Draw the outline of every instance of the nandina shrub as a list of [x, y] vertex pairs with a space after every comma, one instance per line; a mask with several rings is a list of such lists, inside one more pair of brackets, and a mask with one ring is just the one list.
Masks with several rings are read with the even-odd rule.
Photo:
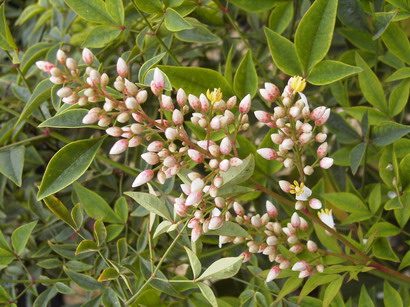
[[409, 306], [409, 287], [410, 149], [408, 115], [410, 47], [407, 35], [409, 6], [405, 1], [355, 1], [319, 0], [312, 1], [238, 0], [225, 1], [143, 0], [40, 0], [36, 2], [8, 2], [1, 5], [0, 43], [2, 60], [0, 151], [1, 226], [0, 239], [0, 304], [26, 306], [150, 306], [155, 305], [208, 306]]

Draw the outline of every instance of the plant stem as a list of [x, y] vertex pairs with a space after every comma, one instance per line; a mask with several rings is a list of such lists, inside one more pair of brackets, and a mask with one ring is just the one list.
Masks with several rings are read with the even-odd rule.
[[49, 136], [44, 134], [42, 135], [41, 135], [33, 137], [23, 140], [7, 145], [0, 147], [0, 151], [5, 149], [9, 148], [23, 144], [31, 142], [35, 140], [36, 140], [48, 137]]
[[187, 221], [177, 235], [164, 254], [161, 258], [155, 269], [152, 274], [146, 281], [139, 289], [129, 300], [125, 302], [126, 307], [127, 306], [133, 303], [139, 296], [142, 292], [149, 284], [155, 277], [156, 274], [159, 270], [162, 264], [166, 258], [169, 253], [175, 245], [178, 240], [183, 233], [189, 222], [189, 220], [187, 220]]

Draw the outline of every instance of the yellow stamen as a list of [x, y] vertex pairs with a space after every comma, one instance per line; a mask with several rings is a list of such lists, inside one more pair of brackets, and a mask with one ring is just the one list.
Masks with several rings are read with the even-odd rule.
[[211, 102], [212, 103], [214, 103], [222, 99], [222, 93], [220, 88], [216, 89], [215, 87], [212, 93], [208, 88], [206, 95], [207, 97]]

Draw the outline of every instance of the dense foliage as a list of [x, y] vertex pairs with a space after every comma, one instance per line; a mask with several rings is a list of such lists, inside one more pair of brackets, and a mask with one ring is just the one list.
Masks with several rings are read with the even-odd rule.
[[410, 306], [410, 228], [410, 113], [407, 105], [410, 88], [410, 43], [408, 39], [410, 6], [407, 0], [282, 0], [201, 0], [44, 0], [32, 1], [12, 0], [0, 4], [0, 220], [0, 304], [15, 306], [208, 306]]

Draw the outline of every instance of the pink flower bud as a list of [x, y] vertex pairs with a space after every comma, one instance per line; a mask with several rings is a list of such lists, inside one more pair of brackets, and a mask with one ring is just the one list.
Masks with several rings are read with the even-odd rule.
[[302, 217], [300, 217], [300, 224], [299, 229], [303, 231], [307, 231], [309, 227], [309, 226], [306, 220]]
[[323, 264], [320, 264], [316, 265], [316, 270], [320, 273], [322, 273], [324, 271], [324, 267]]
[[199, 225], [193, 229], [191, 233], [191, 239], [193, 242], [197, 241], [200, 237], [202, 233], [202, 229]]
[[180, 88], [177, 93], [176, 100], [177, 98], [177, 102], [180, 107], [182, 107], [186, 104], [187, 100], [187, 97], [185, 91], [181, 88]]
[[319, 159], [323, 158], [327, 155], [328, 151], [328, 144], [329, 143], [325, 142], [323, 143], [318, 147], [317, 151], [317, 155]]
[[232, 144], [229, 138], [230, 137], [226, 137], [224, 138], [223, 138], [220, 144], [220, 152], [225, 155], [227, 155], [231, 152], [232, 148]]
[[310, 118], [311, 116], [311, 119], [315, 121], [322, 117], [322, 116], [324, 113], [326, 109], [326, 107], [322, 106], [315, 108], [311, 113]]
[[129, 97], [125, 100], [125, 104], [127, 108], [131, 110], [137, 108], [138, 104], [137, 100], [133, 97]]
[[98, 121], [99, 115], [97, 112], [90, 112], [83, 118], [82, 123], [86, 125], [92, 124]]
[[66, 65], [68, 69], [73, 71], [77, 69], [77, 61], [72, 58], [67, 58], [66, 61]]
[[153, 152], [147, 152], [143, 154], [142, 153], [141, 157], [146, 163], [150, 165], [154, 165], [158, 163], [159, 163], [159, 158], [157, 154]]
[[146, 90], [143, 90], [139, 91], [136, 97], [138, 104], [142, 104], [147, 100], [148, 94]]
[[239, 158], [235, 157], [234, 157], [230, 159], [229, 158], [229, 163], [231, 167], [235, 167], [241, 165], [243, 162], [243, 160]]
[[301, 127], [299, 128], [305, 133], [307, 133], [312, 131], [312, 126], [308, 123], [303, 123]]
[[166, 95], [162, 95], [161, 98], [160, 106], [165, 110], [172, 112], [174, 110], [174, 106], [171, 97]]
[[224, 198], [220, 197], [216, 197], [215, 200], [215, 206], [218, 208], [222, 209], [226, 206], [226, 202], [225, 202]]
[[175, 125], [179, 125], [183, 124], [184, 120], [183, 114], [182, 114], [180, 110], [176, 109], [173, 111], [172, 118], [172, 119]]
[[199, 99], [195, 95], [189, 94], [188, 98], [189, 104], [193, 110], [198, 111], [202, 110], [201, 109], [201, 104]]
[[320, 167], [323, 169], [328, 169], [333, 165], [334, 161], [333, 159], [328, 157], [324, 157], [324, 158], [320, 160]]
[[221, 216], [213, 216], [210, 221], [209, 224], [209, 230], [214, 230], [218, 229], [222, 227], [225, 221], [223, 220]]
[[314, 170], [312, 166], [306, 166], [306, 168], [305, 166], [303, 170], [304, 174], [305, 174], [309, 176], [313, 174]]
[[287, 242], [290, 244], [296, 244], [298, 241], [298, 237], [296, 235], [292, 235], [287, 238]]
[[67, 87], [64, 87], [60, 89], [57, 92], [57, 96], [62, 97], [60, 98], [65, 98], [71, 96], [73, 92], [71, 88]]
[[196, 178], [196, 179], [192, 181], [191, 186], [191, 193], [200, 192], [201, 192], [205, 185], [204, 181], [202, 179], [198, 178]]
[[293, 265], [291, 270], [294, 271], [302, 271], [309, 267], [309, 264], [305, 261], [299, 261], [297, 262]]
[[67, 56], [65, 52], [63, 50], [59, 49], [57, 52], [56, 57], [57, 61], [61, 64], [64, 64], [67, 58]]
[[130, 96], [135, 96], [138, 92], [138, 88], [135, 84], [131, 82], [127, 79], [125, 79], [125, 84], [124, 82], [125, 90], [126, 94]]
[[82, 52], [82, 56], [83, 62], [87, 65], [92, 65], [94, 61], [94, 55], [88, 48], [84, 48]]
[[312, 132], [307, 132], [309, 133], [302, 133], [299, 137], [298, 139], [301, 144], [305, 144], [309, 142], [311, 140], [312, 136]]
[[331, 111], [328, 107], [328, 109], [326, 109], [324, 113], [319, 119], [315, 121], [315, 125], [317, 126], [321, 126], [325, 123], [326, 123], [329, 118], [330, 114], [330, 110]]
[[141, 144], [142, 142], [142, 137], [138, 136], [133, 136], [129, 141], [129, 145], [127, 146], [131, 147], [135, 147]]
[[163, 165], [169, 168], [170, 168], [174, 167], [177, 163], [177, 161], [175, 157], [173, 156], [169, 156], [165, 158], [163, 162]]
[[154, 175], [154, 171], [150, 170], [145, 170], [139, 174], [134, 181], [132, 185], [132, 187], [137, 187], [142, 185], [148, 182], [152, 179]]
[[123, 58], [119, 57], [117, 63], [117, 71], [118, 75], [124, 78], [128, 75], [128, 68], [127, 64]]
[[204, 113], [208, 112], [209, 110], [210, 105], [208, 100], [204, 94], [201, 94], [199, 98], [201, 105], [201, 111]]
[[203, 195], [202, 191], [198, 192], [191, 192], [188, 196], [185, 204], [186, 206], [190, 206], [198, 204], [202, 199], [202, 195]]
[[276, 151], [274, 149], [268, 148], [262, 148], [257, 150], [257, 153], [263, 157], [264, 159], [269, 160], [275, 160], [277, 157], [278, 156]]
[[54, 64], [46, 61], [37, 61], [36, 64], [37, 67], [44, 72], [49, 73], [50, 73], [51, 69], [52, 69], [56, 66]]
[[151, 83], [151, 89], [155, 96], [156, 94], [156, 96], [160, 95], [165, 87], [165, 79], [163, 73], [158, 69], [160, 68], [155, 68], [154, 73], [153, 79]]
[[117, 121], [121, 123], [125, 123], [129, 121], [130, 117], [129, 113], [125, 112], [120, 113], [117, 117]]
[[204, 156], [198, 151], [193, 149], [189, 149], [188, 151], [188, 155], [194, 162], [198, 163], [202, 163], [204, 160]]
[[292, 159], [290, 158], [288, 158], [284, 160], [283, 163], [285, 168], [289, 168], [293, 167], [294, 163]]
[[178, 130], [175, 128], [170, 127], [165, 130], [165, 135], [168, 140], [175, 140], [173, 139], [177, 138], [178, 134]]
[[283, 148], [287, 150], [291, 150], [293, 148], [294, 144], [293, 140], [289, 138], [286, 138], [288, 139], [283, 140], [282, 144], [281, 144]]
[[236, 214], [241, 216], [245, 214], [245, 211], [242, 205], [237, 202], [234, 202], [234, 203], [233, 207]]
[[223, 178], [220, 176], [216, 176], [213, 181], [213, 185], [217, 188], [220, 188], [223, 184]]
[[230, 167], [230, 163], [229, 160], [225, 159], [223, 160], [219, 163], [219, 167], [222, 172], [224, 172], [228, 171]]
[[291, 252], [295, 254], [298, 254], [302, 252], [303, 250], [303, 246], [301, 245], [296, 245], [292, 246], [289, 250]]
[[216, 157], [220, 155], [220, 151], [219, 146], [214, 144], [215, 145], [210, 145], [208, 149], [212, 156]]
[[290, 193], [289, 192], [291, 189], [291, 185], [288, 181], [282, 180], [280, 182], [279, 180], [279, 185], [282, 191], [286, 193]]
[[312, 209], [316, 209], [317, 210], [322, 208], [322, 204], [320, 200], [315, 198], [313, 198], [309, 200], [309, 205]]
[[326, 139], [327, 138], [327, 134], [323, 133], [318, 133], [315, 138], [316, 141], [320, 143], [324, 142]]
[[269, 236], [266, 240], [266, 242], [267, 244], [272, 246], [276, 246], [278, 242], [278, 238], [275, 236]]
[[227, 108], [230, 109], [234, 108], [236, 104], [237, 100], [237, 97], [235, 96], [233, 96], [229, 98], [226, 104]]
[[276, 218], [278, 215], [278, 211], [276, 207], [275, 207], [273, 203], [268, 200], [266, 202], [266, 208], [268, 215], [272, 218]]
[[263, 123], [267, 123], [271, 121], [271, 117], [269, 113], [262, 111], [255, 111], [254, 113], [256, 118], [261, 122]]
[[191, 194], [191, 185], [187, 184], [180, 184], [180, 186], [184, 194], [188, 195]]
[[251, 105], [251, 97], [248, 93], [242, 100], [239, 105], [239, 112], [242, 114], [246, 114], [250, 111]]
[[298, 277], [300, 278], [304, 278], [309, 276], [313, 273], [309, 270], [305, 270], [300, 272]]
[[301, 111], [299, 107], [295, 106], [294, 106], [290, 108], [289, 112], [290, 116], [294, 117], [292, 118], [296, 118], [300, 115]]
[[188, 228], [192, 229], [198, 226], [199, 226], [199, 220], [195, 218], [192, 218], [189, 222], [187, 226]]
[[119, 140], [114, 144], [109, 153], [110, 154], [119, 154], [127, 150], [128, 146], [128, 140], [126, 139], [123, 139]]
[[313, 241], [309, 240], [307, 243], [307, 247], [308, 251], [312, 252], [312, 253], [316, 252], [318, 248], [316, 243]]
[[243, 252], [239, 255], [243, 257], [243, 263], [244, 263], [250, 260], [251, 256], [252, 256], [250, 252], [249, 251], [245, 251]]
[[291, 224], [294, 228], [298, 228], [300, 225], [300, 218], [298, 214], [296, 213], [298, 212], [294, 212], [291, 218]]
[[279, 145], [280, 144], [282, 144], [283, 140], [283, 136], [282, 136], [279, 134], [271, 134], [271, 138], [272, 142]]
[[259, 215], [255, 215], [257, 216], [252, 216], [251, 220], [251, 224], [255, 227], [258, 228], [262, 226], [262, 224], [261, 219]]
[[107, 128], [106, 131], [107, 134], [114, 137], [120, 137], [123, 132], [121, 128], [119, 127], [109, 127], [111, 128]]
[[289, 261], [285, 259], [281, 262], [280, 263], [279, 267], [281, 270], [288, 269], [290, 266], [290, 261]]
[[275, 279], [279, 276], [281, 270], [280, 270], [279, 266], [275, 266], [271, 268], [267, 276], [266, 281], [267, 282], [269, 282]]

